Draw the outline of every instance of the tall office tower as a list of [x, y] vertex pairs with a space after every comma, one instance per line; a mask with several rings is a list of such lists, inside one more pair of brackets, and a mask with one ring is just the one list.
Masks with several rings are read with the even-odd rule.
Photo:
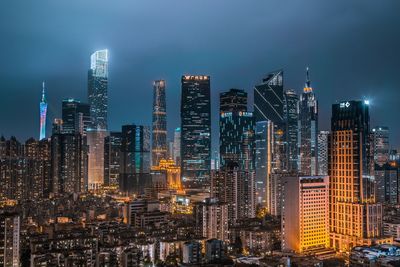
[[255, 153], [255, 163], [256, 177], [255, 182], [256, 198], [256, 202], [260, 207], [264, 207], [270, 210], [267, 205], [269, 201], [270, 195], [270, 191], [268, 190], [270, 187], [271, 178], [273, 163], [274, 126], [271, 121], [260, 121], [256, 123], [256, 137], [255, 144], [256, 148]]
[[318, 174], [321, 175], [327, 175], [328, 173], [328, 145], [329, 131], [319, 131], [318, 136]]
[[373, 244], [376, 239], [381, 235], [382, 221], [382, 208], [381, 204], [376, 203], [375, 184], [373, 169], [373, 156], [371, 151], [369, 117], [369, 107], [367, 102], [357, 101], [348, 101], [332, 105], [331, 133], [329, 137], [328, 148], [328, 174], [330, 178], [330, 231], [331, 247], [341, 251], [349, 251], [353, 246]]
[[53, 133], [51, 140], [51, 166], [52, 188], [52, 194], [61, 195], [65, 193], [78, 193], [84, 190], [81, 186], [85, 184], [85, 175], [84, 160], [87, 156], [82, 146], [82, 136], [78, 133]]
[[284, 92], [284, 117], [285, 131], [284, 131], [286, 146], [286, 154], [287, 154], [286, 158], [288, 162], [287, 164], [288, 171], [298, 171], [298, 165], [297, 167], [298, 161], [298, 104], [299, 100], [298, 96], [294, 90], [288, 90]]
[[282, 198], [282, 251], [292, 251], [298, 253], [304, 253], [329, 247], [329, 176], [298, 177], [286, 177], [283, 179], [282, 190], [283, 195]]
[[90, 68], [88, 72], [88, 98], [90, 106], [90, 113], [92, 121], [92, 125], [90, 128], [93, 130], [108, 130], [107, 121], [108, 97], [108, 51], [109, 50], [105, 49], [94, 52], [91, 56], [91, 61]]
[[46, 137], [46, 127], [47, 111], [47, 107], [48, 107], [45, 94], [45, 84], [43, 81], [42, 88], [42, 96], [40, 104], [40, 135], [39, 140], [45, 139]]
[[215, 198], [208, 198], [203, 202], [198, 202], [194, 204], [193, 214], [195, 219], [197, 235], [199, 237], [204, 237], [208, 240], [213, 238], [218, 239], [224, 241], [229, 241], [228, 232], [228, 204], [221, 202]]
[[211, 116], [210, 93], [210, 76], [195, 76], [187, 75], [182, 77], [181, 81], [182, 85], [181, 104], [181, 164], [183, 180], [194, 186], [203, 186], [204, 182], [209, 182], [211, 154]]
[[85, 103], [81, 103], [80, 101], [70, 98], [71, 99], [66, 99], [62, 101], [62, 112], [63, 128], [63, 132], [68, 133], [76, 133], [85, 134], [90, 127], [91, 122], [90, 111], [90, 105]]
[[318, 171], [318, 146], [317, 142], [318, 132], [318, 103], [312, 88], [311, 86], [311, 82], [309, 78], [309, 70], [307, 67], [307, 77], [305, 86], [303, 92], [300, 97], [299, 106], [298, 135], [298, 148], [299, 154], [298, 158], [299, 164], [299, 171], [304, 175], [317, 175]]
[[390, 149], [389, 144], [389, 128], [387, 127], [381, 126], [377, 126], [372, 129], [373, 146], [374, 160], [375, 164], [382, 166], [388, 162], [389, 160]]
[[269, 120], [276, 124], [282, 124], [284, 120], [283, 113], [284, 107], [283, 78], [283, 70], [279, 70], [274, 72], [269, 73], [262, 81], [260, 85], [255, 86], [254, 91], [254, 114], [256, 122], [261, 121], [265, 121]]
[[122, 126], [121, 152], [120, 185], [120, 189], [122, 192], [139, 194], [143, 192], [144, 188], [151, 183], [150, 168], [150, 128], [146, 126], [133, 125], [126, 125]]
[[177, 166], [181, 166], [181, 128], [176, 128], [174, 132], [173, 150], [173, 159], [175, 162]]
[[211, 183], [211, 198], [216, 198], [220, 201], [228, 204], [228, 222], [233, 226], [239, 219], [252, 218], [255, 216], [255, 194], [254, 181], [255, 177], [254, 172], [239, 168], [239, 163], [230, 161], [217, 171], [212, 172]]
[[167, 159], [167, 122], [166, 103], [165, 80], [156, 80], [153, 84], [153, 103], [152, 126], [152, 166], [158, 166], [160, 159]]
[[105, 139], [108, 135], [108, 132], [104, 131], [100, 131], [94, 130], [96, 131], [89, 130], [86, 136], [87, 140], [87, 144], [89, 148], [88, 151], [88, 188], [92, 190], [96, 190], [97, 189], [104, 184], [104, 143]]
[[122, 132], [110, 132], [109, 136], [105, 137], [104, 146], [104, 184], [108, 186], [119, 186], [120, 174], [121, 149], [122, 141]]
[[[248, 170], [254, 170], [254, 118], [252, 113], [247, 111], [247, 94], [244, 90], [232, 89], [231, 90], [220, 94], [220, 117], [219, 121], [220, 131], [220, 156], [221, 160], [220, 163], [223, 167], [228, 161], [234, 161], [239, 163], [240, 168], [248, 168]], [[243, 144], [247, 138], [250, 138], [246, 145]]]
[[396, 162], [391, 162], [385, 164], [381, 166], [377, 164], [375, 167], [376, 193], [376, 198], [378, 203], [396, 204], [400, 203], [400, 190], [399, 192], [400, 184], [399, 179], [400, 177], [399, 168]]
[[0, 216], [0, 266], [15, 267], [20, 267], [20, 216], [16, 213], [2, 213]]

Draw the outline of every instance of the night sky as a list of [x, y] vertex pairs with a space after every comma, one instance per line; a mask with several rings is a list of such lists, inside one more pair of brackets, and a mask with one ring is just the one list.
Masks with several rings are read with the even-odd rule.
[[167, 97], [168, 127], [170, 131], [179, 126], [180, 78], [182, 74], [202, 74], [211, 75], [213, 118], [213, 144], [217, 144], [218, 93], [234, 87], [245, 89], [250, 93], [252, 102], [253, 86], [258, 83], [266, 73], [283, 67], [285, 88], [301, 91], [304, 86], [306, 65], [310, 67], [312, 84], [320, 104], [320, 129], [329, 129], [331, 104], [341, 100], [370, 98], [372, 125], [389, 125], [391, 132], [391, 144], [396, 147], [400, 146], [400, 126], [399, 122], [400, 104], [400, 0], [345, 0], [323, 1], [319, 0], [285, 1], [255, 0], [251, 1], [217, 0], [142, 0], [33, 0], [0, 1], [0, 133], [7, 137], [14, 135], [23, 140], [31, 136], [39, 138], [39, 105], [42, 80], [47, 82], [49, 108], [48, 135], [53, 118], [61, 116], [61, 99], [72, 97], [87, 102], [87, 73], [90, 55], [95, 50], [108, 48], [110, 52], [109, 81], [109, 130], [119, 130], [122, 124], [133, 123], [150, 125], [152, 104], [152, 80], [164, 78], [167, 82]]

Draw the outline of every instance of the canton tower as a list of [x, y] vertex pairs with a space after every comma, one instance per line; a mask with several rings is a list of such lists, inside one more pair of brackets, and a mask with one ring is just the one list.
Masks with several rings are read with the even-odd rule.
[[45, 82], [43, 82], [42, 85], [42, 96], [40, 104], [40, 136], [39, 140], [45, 139], [46, 137], [46, 125], [47, 107], [48, 107], [45, 94]]

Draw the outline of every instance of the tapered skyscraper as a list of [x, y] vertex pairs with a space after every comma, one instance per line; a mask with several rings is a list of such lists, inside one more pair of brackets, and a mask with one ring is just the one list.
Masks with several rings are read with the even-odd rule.
[[46, 126], [47, 108], [47, 103], [45, 93], [45, 84], [43, 81], [42, 88], [42, 96], [40, 104], [40, 136], [39, 140], [45, 139], [46, 137]]
[[304, 175], [317, 175], [318, 171], [318, 103], [312, 88], [309, 76], [309, 70], [307, 67], [307, 77], [305, 86], [303, 92], [300, 97], [299, 106], [298, 134], [299, 166], [299, 171]]
[[107, 130], [107, 119], [108, 97], [108, 51], [109, 50], [105, 49], [94, 52], [91, 56], [91, 62], [90, 69], [88, 73], [88, 98], [90, 106], [90, 113], [92, 121], [92, 130]]
[[167, 129], [166, 106], [165, 80], [158, 80], [154, 81], [153, 98], [153, 105], [152, 128], [152, 166], [158, 166], [161, 159], [167, 159]]

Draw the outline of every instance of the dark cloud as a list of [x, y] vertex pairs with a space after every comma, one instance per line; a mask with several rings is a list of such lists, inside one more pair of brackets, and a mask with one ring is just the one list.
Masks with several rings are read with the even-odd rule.
[[[279, 68], [285, 68], [285, 86], [300, 91], [303, 85], [305, 67], [310, 65], [312, 81], [321, 106], [321, 126], [328, 130], [331, 105], [335, 101], [368, 97], [372, 99], [372, 123], [391, 127], [393, 145], [400, 145], [400, 127], [398, 123], [400, 89], [400, 49], [400, 2], [396, 0], [375, 1], [369, 0], [346, 0], [324, 1], [316, 0], [296, 1], [282, 0], [276, 1], [266, 0], [244, 1], [222, 0], [217, 1], [139, 0], [73, 0], [65, 1], [43, 0], [31, 1], [15, 0], [0, 2], [0, 133], [17, 136], [22, 139], [38, 135], [38, 106], [42, 80], [47, 80], [50, 118], [60, 116], [60, 103], [63, 98], [73, 97], [86, 101], [86, 85], [89, 56], [94, 50], [106, 47], [111, 52], [109, 93], [110, 97], [109, 112], [111, 129], [119, 129], [122, 123], [133, 123], [150, 124], [152, 93], [152, 80], [162, 78], [167, 80], [168, 92], [168, 121], [170, 130], [179, 125], [180, 76], [185, 73], [211, 74], [212, 78], [214, 129], [216, 128], [218, 93], [232, 87], [243, 88], [252, 93], [252, 88], [267, 72]], [[218, 135], [214, 132], [214, 145]]]

